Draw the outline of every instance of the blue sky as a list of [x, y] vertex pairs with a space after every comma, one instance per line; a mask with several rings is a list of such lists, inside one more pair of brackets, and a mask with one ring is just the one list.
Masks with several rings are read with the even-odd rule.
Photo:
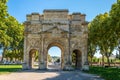
[[48, 53], [52, 56], [56, 56], [61, 57], [61, 49], [59, 48], [60, 47], [55, 46], [51, 47], [48, 51]]
[[9, 14], [10, 14], [16, 18], [17, 18], [18, 21], [23, 22], [26, 20], [26, 14], [29, 14], [33, 12], [40, 12], [38, 13], [42, 14], [44, 9], [69, 9], [69, 13], [75, 12], [79, 12], [84, 13], [87, 15], [86, 18], [87, 21], [91, 21], [95, 16], [101, 13], [108, 12], [110, 9], [112, 4], [116, 2], [116, 0], [9, 0], [7, 4], [8, 6], [8, 10]]
[[[26, 20], [26, 14], [31, 14], [33, 12], [40, 12], [38, 13], [42, 14], [44, 9], [67, 9], [69, 10], [69, 14], [73, 13], [74, 12], [80, 12], [86, 14], [86, 19], [87, 21], [91, 21], [95, 16], [101, 13], [109, 12], [110, 8], [111, 10], [111, 5], [117, 1], [115, 0], [9, 0], [7, 4], [8, 6], [8, 10], [9, 14], [15, 17], [18, 21], [22, 23], [23, 22]], [[56, 47], [52, 47], [51, 49], [50, 47], [49, 53], [52, 55], [60, 56], [60, 49]]]

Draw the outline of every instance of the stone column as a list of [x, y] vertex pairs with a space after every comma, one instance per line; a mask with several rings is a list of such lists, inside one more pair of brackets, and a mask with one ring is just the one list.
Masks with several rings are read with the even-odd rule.
[[64, 70], [71, 70], [72, 69], [70, 61], [70, 58], [69, 47], [67, 47], [64, 52], [65, 53], [64, 56]]
[[26, 35], [25, 33], [24, 40], [24, 57], [23, 64], [22, 65], [23, 69], [28, 69], [28, 63], [27, 50], [27, 46], [26, 42], [27, 40]]
[[45, 69], [44, 58], [44, 52], [42, 50], [41, 54], [40, 58], [42, 58], [40, 60], [39, 69]]
[[[26, 55], [26, 61], [27, 69], [31, 69], [33, 67], [29, 64], [31, 64], [30, 61], [31, 63], [30, 58], [32, 59], [32, 57], [30, 57], [30, 53], [28, 52], [30, 52], [30, 48], [28, 48], [26, 52], [27, 52]], [[31, 54], [31, 56], [32, 56], [32, 55]]]
[[47, 56], [48, 52], [47, 54], [47, 49], [44, 49], [44, 69], [47, 69]]
[[46, 69], [45, 62], [45, 55], [44, 44], [44, 40], [42, 38], [41, 45], [42, 46], [41, 49], [40, 56], [40, 60], [39, 69]]
[[38, 53], [38, 69], [42, 68], [41, 67], [41, 50], [39, 48]]
[[72, 67], [72, 51], [70, 51], [70, 56], [69, 54], [70, 60], [70, 64]]
[[89, 66], [88, 59], [88, 53], [87, 42], [87, 38], [85, 43], [84, 50], [85, 53], [84, 58], [84, 63], [83, 66], [84, 64], [83, 70], [89, 70]]

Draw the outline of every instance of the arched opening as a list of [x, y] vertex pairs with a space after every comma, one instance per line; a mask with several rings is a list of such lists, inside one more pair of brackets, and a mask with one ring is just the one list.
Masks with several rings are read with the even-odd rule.
[[29, 65], [31, 69], [38, 69], [38, 50], [34, 49], [31, 49], [29, 53]]
[[60, 48], [56, 46], [53, 46], [49, 48], [47, 58], [47, 68], [50, 69], [61, 69], [61, 49]]
[[72, 65], [74, 69], [81, 69], [81, 65], [83, 65], [81, 63], [82, 59], [81, 55], [82, 55], [80, 51], [78, 50], [74, 50], [72, 54]]
[[62, 69], [63, 63], [63, 49], [61, 45], [57, 43], [53, 43], [49, 45], [47, 51], [48, 49], [47, 60], [47, 69], [55, 70], [59, 70]]

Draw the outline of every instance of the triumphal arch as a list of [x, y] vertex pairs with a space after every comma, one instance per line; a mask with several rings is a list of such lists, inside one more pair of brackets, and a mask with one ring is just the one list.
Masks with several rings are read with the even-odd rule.
[[27, 15], [27, 19], [24, 23], [25, 28], [24, 35], [24, 58], [23, 69], [32, 69], [32, 59], [31, 61], [32, 56], [31, 55], [35, 53], [36, 50], [38, 53], [38, 69], [47, 69], [47, 59], [48, 49], [52, 47], [52, 46], [56, 46], [60, 48], [61, 50], [61, 69], [66, 70], [68, 70], [73, 69], [72, 64], [72, 54], [75, 53], [75, 67], [78, 69], [88, 69], [87, 58], [87, 48], [88, 30], [87, 28], [88, 22], [85, 21], [85, 17], [86, 15], [79, 12], [69, 14], [69, 11], [65, 9], [48, 9], [43, 11], [43, 14], [35, 13], [34, 13]]

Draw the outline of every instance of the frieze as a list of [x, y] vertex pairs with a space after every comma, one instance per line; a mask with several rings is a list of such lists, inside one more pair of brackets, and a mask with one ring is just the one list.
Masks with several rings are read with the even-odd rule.
[[29, 46], [31, 47], [35, 47], [35, 48], [39, 47], [41, 43], [41, 39], [39, 38], [29, 38], [28, 41]]
[[41, 27], [40, 26], [42, 25], [33, 24], [35, 25], [31, 25], [27, 26], [26, 31], [30, 32], [35, 33], [41, 32]]

